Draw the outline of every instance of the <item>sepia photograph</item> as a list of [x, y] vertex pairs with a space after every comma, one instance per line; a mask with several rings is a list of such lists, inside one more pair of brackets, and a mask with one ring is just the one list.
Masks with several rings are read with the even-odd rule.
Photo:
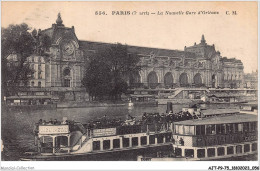
[[[45, 162], [56, 160], [55, 169], [71, 169], [74, 161], [84, 161], [88, 162], [99, 161], [101, 165], [105, 161], [133, 161], [143, 169], [142, 165], [160, 163], [152, 161], [163, 161], [171, 167], [175, 164], [186, 165], [182, 169], [193, 170], [195, 165], [206, 170], [259, 170], [258, 155], [258, 1], [232, 1], [228, 2], [212, 1], [197, 2], [193, 1], [170, 1], [164, 2], [150, 1], [95, 1], [1, 1], [1, 8], [1, 170], [36, 170], [51, 169], [50, 165], [46, 166]], [[195, 161], [189, 166], [182, 161]], [[215, 161], [208, 165], [200, 161]], [[218, 161], [230, 161], [220, 165]], [[241, 161], [254, 162], [249, 164]], [[151, 169], [151, 165], [144, 168]], [[83, 165], [80, 169], [87, 169]], [[76, 165], [74, 169], [79, 169]]]

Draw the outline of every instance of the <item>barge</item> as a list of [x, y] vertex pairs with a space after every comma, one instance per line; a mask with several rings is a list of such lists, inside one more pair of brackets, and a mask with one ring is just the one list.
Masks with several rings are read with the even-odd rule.
[[227, 160], [257, 160], [258, 133], [257, 128], [257, 116], [250, 114], [236, 112], [232, 113], [219, 113], [216, 115], [206, 116], [203, 118], [193, 120], [189, 120], [177, 122], [173, 124], [172, 144], [173, 150], [168, 154], [155, 157], [143, 156], [138, 156], [138, 160], [143, 161], [160, 161], [164, 160], [169, 161], [194, 161]]
[[[54, 121], [48, 123], [40, 121], [36, 126], [35, 133], [35, 144], [37, 147], [37, 152], [27, 152], [20, 160], [99, 160], [109, 160], [109, 155], [114, 154], [128, 154], [133, 153], [135, 161], [136, 159], [136, 154], [143, 154], [164, 149], [168, 150], [171, 149], [172, 139], [172, 125], [174, 118], [173, 114], [169, 115], [160, 115], [157, 113], [150, 114], [144, 113], [142, 120], [136, 121], [131, 115], [126, 121], [116, 120], [107, 121], [106, 117], [98, 121], [82, 124], [80, 122], [68, 121], [65, 117], [62, 122]], [[188, 116], [182, 115], [183, 119]], [[120, 155], [123, 157], [127, 155]], [[118, 160], [124, 160], [123, 158]]]
[[[206, 110], [201, 111], [200, 108], [191, 107], [187, 108], [183, 108], [181, 112], [173, 113], [171, 103], [165, 114], [153, 113], [144, 113], [140, 121], [129, 115], [127, 120], [123, 121], [114, 119], [110, 121], [105, 115], [102, 119], [84, 124], [78, 122], [70, 121], [65, 118], [60, 122], [56, 120], [47, 123], [41, 120], [36, 124], [35, 131], [35, 145], [38, 149], [34, 152], [28, 152], [20, 159], [25, 161], [30, 160], [52, 160], [50, 161], [71, 160], [139, 160], [143, 161], [152, 160], [171, 160], [175, 161], [190, 160], [221, 160], [244, 156], [257, 155], [257, 116], [241, 113], [237, 110], [232, 109]], [[168, 151], [171, 157], [166, 158], [158, 155], [162, 151]]]

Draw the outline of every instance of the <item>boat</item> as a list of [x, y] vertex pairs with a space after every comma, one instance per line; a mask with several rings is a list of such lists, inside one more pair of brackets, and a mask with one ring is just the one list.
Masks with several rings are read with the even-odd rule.
[[247, 102], [249, 103], [244, 103], [240, 105], [240, 112], [242, 113], [253, 114], [257, 115], [258, 113], [258, 106], [257, 102]]
[[116, 156], [118, 160], [129, 160], [128, 156], [132, 156], [131, 160], [147, 160], [147, 155], [152, 160], [162, 159], [156, 157], [160, 151], [169, 151], [173, 157], [169, 160], [212, 160], [223, 159], [227, 157], [242, 156], [256, 153], [257, 145], [257, 115], [240, 114], [238, 110], [230, 109], [231, 110], [224, 109], [207, 111], [194, 107], [183, 108], [179, 113], [173, 113], [172, 107], [172, 103], [168, 103], [166, 114], [152, 113], [144, 113], [140, 120], [136, 120], [136, 118], [129, 115], [126, 120], [116, 119], [112, 120], [105, 116], [95, 121], [92, 121], [85, 124], [78, 122], [67, 120], [66, 116], [61, 122], [56, 120], [48, 122], [40, 120], [35, 126], [35, 145], [37, 150], [33, 152], [26, 152], [20, 159], [24, 161], [33, 160], [37, 161], [40, 160], [110, 160]]
[[[134, 151], [144, 153], [151, 151], [157, 151], [171, 146], [172, 142], [172, 130], [169, 129], [171, 124], [172, 124], [170, 116], [166, 117], [166, 115], [159, 115], [159, 113], [143, 113], [142, 120], [136, 121], [135, 118], [129, 115], [127, 120], [123, 121], [119, 120], [108, 120], [106, 116], [105, 116], [99, 120], [90, 122], [86, 124], [82, 124], [79, 122], [70, 121], [65, 118], [61, 121], [53, 120], [55, 121], [46, 122], [41, 120], [36, 124], [35, 131], [35, 144], [38, 150], [34, 152], [26, 152], [21, 158], [22, 161], [34, 160], [32, 161], [44, 160], [109, 160], [109, 155], [113, 153], [117, 154], [126, 152], [129, 156], [129, 151]], [[127, 156], [125, 154], [120, 156]], [[135, 160], [136, 156], [134, 156]]]
[[13, 111], [19, 111], [38, 110], [56, 110], [57, 108], [57, 104], [51, 96], [40, 95], [38, 96], [13, 96], [5, 97], [5, 103], [4, 108], [5, 106], [6, 110]]
[[129, 98], [128, 106], [130, 107], [135, 106], [158, 106], [158, 102], [155, 99], [155, 95], [145, 94], [131, 94]]
[[157, 155], [156, 157], [144, 156], [138, 156], [137, 160], [142, 161], [190, 161], [196, 161], [227, 160], [257, 160], [257, 137], [258, 133], [257, 128], [257, 115], [243, 113], [233, 110], [235, 111], [208, 113], [201, 118], [175, 122], [172, 129], [173, 130], [172, 139], [173, 143], [171, 152], [163, 155]]

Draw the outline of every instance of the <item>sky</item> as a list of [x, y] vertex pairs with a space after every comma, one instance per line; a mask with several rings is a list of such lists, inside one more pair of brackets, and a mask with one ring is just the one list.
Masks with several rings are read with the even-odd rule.
[[[257, 53], [258, 49], [257, 22], [257, 2], [2, 2], [2, 14], [1, 23], [2, 27], [6, 27], [10, 24], [19, 24], [25, 22], [32, 28], [43, 29], [49, 28], [56, 20], [60, 11], [63, 23], [67, 27], [74, 26], [76, 34], [79, 40], [84, 40], [113, 43], [117, 42], [130, 45], [149, 47], [153, 47], [169, 49], [184, 50], [184, 46], [192, 46], [194, 42], [199, 43], [203, 33], [207, 43], [211, 45], [214, 44], [216, 49], [221, 52], [221, 56], [231, 58], [236, 58], [242, 60], [244, 67], [244, 72], [247, 73], [257, 70], [258, 66], [258, 58]], [[131, 15], [112, 15], [112, 11], [130, 11]], [[165, 11], [176, 12], [184, 12], [184, 15], [165, 15]], [[199, 11], [212, 12], [218, 12], [218, 14], [198, 14]], [[95, 11], [105, 11], [106, 15], [95, 15]], [[236, 15], [232, 15], [232, 11], [236, 11]], [[164, 15], [156, 15], [161, 11]], [[137, 15], [132, 15], [135, 11]], [[148, 13], [150, 15], [140, 15]], [[230, 15], [227, 15], [227, 10]], [[189, 11], [188, 15], [185, 14]]]

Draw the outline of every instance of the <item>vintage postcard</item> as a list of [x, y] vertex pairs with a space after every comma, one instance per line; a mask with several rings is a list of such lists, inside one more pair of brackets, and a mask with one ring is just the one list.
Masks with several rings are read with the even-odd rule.
[[150, 170], [259, 170], [258, 155], [258, 1], [240, 1], [220, 2], [170, 1], [166, 2], [152, 1], [110, 1], [104, 2], [78, 1], [23, 1], [15, 2], [2, 0], [1, 5], [1, 170], [78, 170], [82, 169], [101, 170], [111, 169]]

